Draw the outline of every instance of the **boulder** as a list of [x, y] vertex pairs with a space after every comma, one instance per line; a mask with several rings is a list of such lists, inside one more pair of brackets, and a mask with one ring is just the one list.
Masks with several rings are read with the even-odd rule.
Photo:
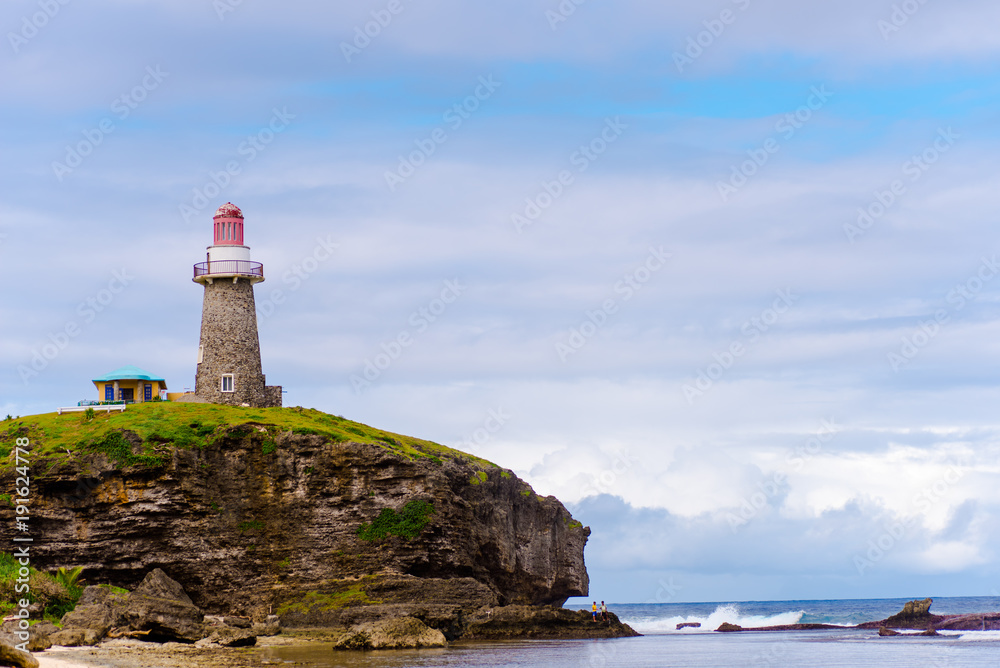
[[724, 622], [715, 630], [718, 632], [735, 632], [744, 631], [743, 627], [732, 623]]
[[878, 628], [878, 635], [884, 637], [898, 636], [901, 635], [899, 632], [895, 631], [884, 626]]
[[192, 602], [179, 583], [169, 578], [161, 569], [157, 568], [150, 572], [136, 590], [129, 594], [126, 601], [125, 621], [131, 630], [141, 632], [146, 640], [157, 642], [170, 642], [193, 643], [204, 637], [203, 614]]
[[22, 631], [19, 626], [17, 621], [13, 620], [4, 623], [0, 631], [0, 642], [15, 646], [27, 641], [27, 647], [30, 652], [44, 651], [53, 645], [47, 637], [59, 629], [49, 622], [43, 622], [29, 626], [27, 640], [23, 640], [21, 635]]
[[224, 647], [246, 647], [255, 645], [257, 641], [257, 637], [252, 630], [239, 628], [224, 627], [215, 630], [208, 636], [198, 643], [215, 644]]
[[410, 649], [428, 647], [445, 647], [447, 642], [442, 632], [428, 627], [418, 619], [411, 617], [396, 618], [363, 624], [354, 627], [335, 642], [334, 649], [356, 650], [361, 649]]
[[193, 602], [179, 583], [172, 579], [160, 568], [156, 568], [149, 572], [132, 594], [182, 602], [193, 606]]
[[676, 625], [676, 630], [680, 630], [686, 628], [701, 628], [701, 622], [683, 622], [685, 623], [680, 623]]
[[275, 636], [281, 633], [281, 628], [278, 616], [276, 615], [269, 615], [263, 623], [252, 624], [252, 630], [257, 637], [266, 636]]
[[930, 614], [931, 604], [935, 600], [928, 598], [921, 601], [907, 601], [902, 610], [880, 622], [879, 625], [897, 629], [924, 629], [946, 618]]
[[12, 645], [10, 645], [5, 642], [0, 642], [0, 664], [5, 665], [13, 666], [17, 668], [39, 668], [39, 662], [29, 653], [17, 649]]
[[51, 634], [48, 638], [52, 645], [56, 645], [68, 647], [85, 646], [92, 646], [98, 644], [103, 637], [95, 631], [91, 629], [73, 628], [68, 628]]
[[933, 598], [927, 598], [920, 601], [913, 600], [904, 604], [903, 610], [899, 614], [903, 616], [916, 617], [924, 616], [929, 614], [929, 610], [933, 602]]
[[99, 638], [103, 638], [115, 624], [116, 616], [110, 607], [100, 604], [90, 604], [88, 605], [79, 605], [73, 610], [65, 614], [61, 620], [64, 628], [69, 629], [92, 630]]

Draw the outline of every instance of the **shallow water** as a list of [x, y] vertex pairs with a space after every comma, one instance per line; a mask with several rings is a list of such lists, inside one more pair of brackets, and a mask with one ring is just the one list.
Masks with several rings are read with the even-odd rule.
[[[879, 638], [876, 632], [851, 629], [799, 632], [718, 634], [709, 630], [725, 620], [742, 626], [793, 623], [851, 624], [884, 618], [899, 611], [905, 599], [868, 601], [802, 601], [608, 606], [625, 621], [647, 636], [640, 638], [609, 640], [480, 642], [455, 643], [445, 649], [356, 653], [333, 651], [330, 644], [270, 648], [260, 656], [276, 663], [292, 662], [317, 668], [338, 667], [400, 668], [405, 667], [501, 667], [542, 666], [550, 668], [621, 666], [649, 667], [714, 666], [789, 666], [822, 667], [861, 666], [956, 668], [1000, 665], [1000, 632], [946, 632], [943, 638]], [[943, 615], [1000, 610], [1000, 598], [936, 599], [931, 611]], [[676, 631], [675, 625], [682, 621], [703, 622], [703, 629]]]

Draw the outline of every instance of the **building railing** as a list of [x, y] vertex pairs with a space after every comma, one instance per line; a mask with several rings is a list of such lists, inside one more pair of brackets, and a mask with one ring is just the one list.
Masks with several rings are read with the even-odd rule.
[[217, 260], [213, 261], [194, 264], [194, 278], [205, 276], [224, 275], [235, 275], [259, 277], [263, 278], [263, 268], [262, 263], [245, 260]]

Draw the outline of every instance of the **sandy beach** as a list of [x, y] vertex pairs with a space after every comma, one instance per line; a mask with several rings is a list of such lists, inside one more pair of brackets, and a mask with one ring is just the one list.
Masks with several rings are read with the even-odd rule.
[[46, 651], [33, 654], [42, 668], [240, 668], [265, 666], [271, 663], [262, 648], [303, 643], [307, 640], [286, 637], [259, 638], [257, 646], [249, 648], [239, 648], [197, 647], [193, 645], [174, 643], [160, 644], [129, 640], [113, 640], [94, 647], [72, 648], [55, 647]]

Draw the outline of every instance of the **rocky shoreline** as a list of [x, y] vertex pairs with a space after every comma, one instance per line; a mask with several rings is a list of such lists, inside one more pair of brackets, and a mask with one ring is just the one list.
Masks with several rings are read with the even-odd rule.
[[[48, 622], [32, 625], [28, 631], [20, 632], [16, 619], [6, 621], [0, 633], [0, 665], [40, 668], [37, 657], [17, 649], [18, 644], [36, 653], [56, 648], [91, 646], [98, 648], [62, 656], [93, 665], [112, 666], [238, 666], [263, 665], [252, 654], [233, 650], [280, 644], [297, 635], [295, 630], [285, 629], [282, 640], [273, 639], [283, 632], [280, 618], [274, 614], [257, 621], [235, 616], [206, 615], [194, 604], [181, 585], [167, 576], [161, 569], [153, 569], [133, 592], [121, 592], [108, 587], [88, 586], [75, 609], [62, 616], [62, 629]], [[354, 619], [353, 625], [298, 632], [313, 641], [320, 639], [330, 641], [334, 650], [412, 649], [446, 646], [452, 640], [566, 639], [635, 637], [640, 635], [609, 612], [609, 619], [595, 623], [589, 613], [552, 606], [513, 605], [481, 608], [456, 620], [419, 616], [419, 612], [387, 609], [383, 606], [358, 606], [355, 616], [343, 615], [342, 619]], [[162, 652], [180, 658], [164, 664]], [[51, 653], [42, 656], [56, 661], [57, 666], [59, 659]], [[442, 624], [444, 629], [431, 626], [435, 623]]]
[[[936, 636], [938, 631], [985, 631], [1000, 630], [1000, 612], [953, 615], [937, 615], [929, 613], [933, 599], [928, 598], [920, 601], [911, 601], [905, 604], [902, 611], [883, 620], [871, 621], [852, 626], [843, 626], [813, 623], [780, 625], [761, 627], [742, 627], [734, 624], [724, 623], [714, 630], [721, 633], [803, 631], [833, 629], [863, 629], [878, 630], [880, 636], [904, 636], [909, 635]], [[915, 634], [901, 633], [895, 629], [908, 630], [920, 630]]]

